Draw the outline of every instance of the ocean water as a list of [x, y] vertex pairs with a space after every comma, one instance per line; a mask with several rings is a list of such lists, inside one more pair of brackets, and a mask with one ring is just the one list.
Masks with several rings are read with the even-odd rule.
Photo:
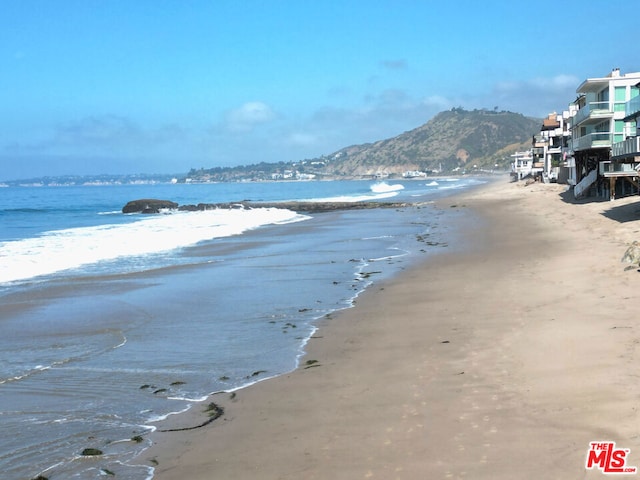
[[[437, 210], [429, 201], [486, 182], [477, 178], [375, 182], [358, 181], [51, 187], [0, 187], [0, 430], [0, 478], [27, 480], [42, 475], [52, 480], [108, 478], [139, 480], [153, 477], [153, 469], [140, 454], [149, 444], [148, 436], [160, 419], [198, 404], [213, 392], [236, 389], [295, 369], [317, 320], [336, 310], [350, 307], [357, 295], [373, 283], [396, 274], [418, 259], [455, 245], [457, 225], [466, 217], [460, 209]], [[309, 215], [276, 208], [236, 209], [199, 212], [168, 212], [157, 215], [121, 214], [123, 204], [137, 198], [162, 198], [182, 204], [242, 201], [333, 201], [378, 200], [420, 202], [421, 206], [341, 211]], [[104, 454], [93, 458], [80, 455], [84, 448], [98, 448]]]

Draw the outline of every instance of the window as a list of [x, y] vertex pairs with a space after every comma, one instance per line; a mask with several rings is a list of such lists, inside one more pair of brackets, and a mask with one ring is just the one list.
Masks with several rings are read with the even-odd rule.
[[609, 100], [609, 90], [610, 89], [606, 88], [597, 93], [597, 101], [600, 102], [608, 102]]
[[620, 111], [625, 112], [626, 92], [626, 86], [618, 86], [614, 88], [614, 111]]
[[621, 120], [615, 120], [613, 141], [614, 143], [621, 142], [624, 140], [624, 122]]

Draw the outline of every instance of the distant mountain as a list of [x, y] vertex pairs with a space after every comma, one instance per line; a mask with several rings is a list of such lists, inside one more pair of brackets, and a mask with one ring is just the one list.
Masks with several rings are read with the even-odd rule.
[[468, 111], [457, 108], [438, 114], [422, 126], [392, 138], [372, 143], [347, 147], [327, 156], [328, 161], [327, 168], [332, 174], [353, 176], [370, 175], [378, 173], [400, 174], [409, 170], [450, 172], [458, 169], [493, 168], [496, 163], [501, 169], [508, 165], [510, 154], [520, 149], [530, 148], [532, 136], [540, 131], [541, 119], [528, 118], [520, 114], [503, 111], [474, 110]]
[[282, 179], [337, 178], [359, 178], [385, 174], [396, 176], [411, 171], [434, 173], [471, 172], [478, 169], [507, 169], [511, 160], [510, 155], [516, 151], [530, 148], [533, 135], [540, 131], [542, 120], [526, 117], [521, 114], [504, 111], [475, 110], [468, 111], [458, 107], [438, 114], [422, 126], [392, 138], [371, 143], [350, 146], [321, 157], [294, 162], [263, 163], [236, 167], [218, 167], [207, 169], [192, 169], [182, 181], [197, 182]]

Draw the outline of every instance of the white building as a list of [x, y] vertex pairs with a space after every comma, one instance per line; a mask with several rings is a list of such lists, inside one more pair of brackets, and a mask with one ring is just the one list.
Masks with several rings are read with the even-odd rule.
[[593, 193], [613, 199], [619, 194], [625, 195], [637, 181], [633, 178], [638, 174], [629, 170], [628, 162], [621, 160], [630, 158], [621, 153], [612, 155], [612, 146], [624, 142], [626, 138], [637, 133], [636, 117], [626, 112], [627, 104], [639, 95], [640, 72], [622, 74], [619, 69], [615, 69], [606, 77], [586, 79], [576, 90], [578, 97], [572, 105], [576, 112], [571, 121], [571, 140], [568, 153], [575, 158], [575, 167], [576, 185], [573, 192], [577, 196]]
[[528, 151], [518, 152], [510, 156], [514, 159], [511, 163], [511, 176], [515, 178], [515, 180], [520, 180], [528, 176], [532, 176], [534, 177], [542, 173], [543, 167], [541, 163], [535, 164], [532, 150], [526, 150]]
[[[534, 159], [534, 165], [537, 164], [541, 170], [542, 177], [545, 182], [561, 180], [564, 183], [570, 183], [570, 176], [569, 169], [572, 159], [567, 156], [569, 140], [571, 136], [570, 123], [570, 114], [568, 110], [559, 115], [555, 112], [550, 114], [543, 121], [540, 133], [534, 136], [532, 152]], [[562, 170], [563, 175], [559, 174]]]

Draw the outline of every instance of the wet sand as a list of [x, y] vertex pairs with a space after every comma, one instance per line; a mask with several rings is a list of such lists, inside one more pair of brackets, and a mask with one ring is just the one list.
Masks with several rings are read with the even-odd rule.
[[[408, 270], [391, 281], [371, 287], [352, 308], [333, 315], [320, 325], [298, 370], [239, 391], [215, 395], [210, 399], [225, 410], [217, 421], [195, 430], [152, 434], [153, 445], [138, 461], [156, 465], [157, 480], [242, 479], [428, 479], [601, 478], [603, 473], [584, 469], [589, 441], [611, 440], [630, 451], [628, 465], [640, 466], [640, 381], [640, 355], [639, 274], [636, 269], [625, 271], [620, 260], [630, 242], [640, 238], [640, 197], [610, 201], [568, 202], [563, 199], [566, 186], [513, 184], [505, 181], [440, 202], [442, 208], [470, 208], [480, 221], [466, 229], [467, 248], [461, 253], [446, 252]], [[202, 406], [167, 422], [169, 427], [197, 425], [207, 418]]]

